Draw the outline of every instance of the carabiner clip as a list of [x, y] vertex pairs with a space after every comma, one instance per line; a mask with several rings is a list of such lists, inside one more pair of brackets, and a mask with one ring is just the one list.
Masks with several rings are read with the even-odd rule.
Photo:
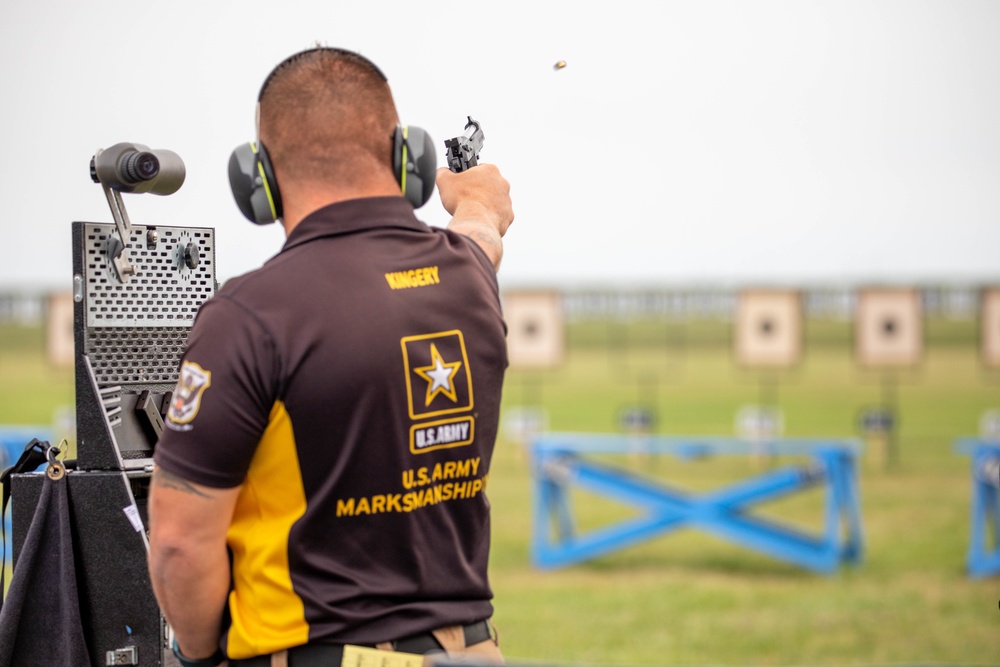
[[59, 445], [51, 446], [46, 450], [46, 458], [48, 462], [46, 470], [46, 475], [53, 480], [58, 480], [65, 476], [66, 470], [65, 465], [57, 459], [57, 456], [64, 453], [63, 444], [68, 444], [64, 438]]

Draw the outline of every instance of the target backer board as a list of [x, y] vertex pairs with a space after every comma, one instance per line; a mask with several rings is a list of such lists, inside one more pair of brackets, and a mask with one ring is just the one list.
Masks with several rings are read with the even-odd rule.
[[987, 368], [995, 370], [1000, 368], [1000, 287], [984, 288], [981, 293], [980, 314], [980, 355], [983, 365]]
[[920, 292], [914, 288], [866, 288], [858, 291], [855, 316], [855, 353], [857, 362], [865, 368], [904, 368], [916, 366], [921, 361], [923, 353], [923, 319]]
[[504, 293], [502, 298], [505, 321], [507, 325], [507, 345], [510, 368], [544, 369], [556, 367], [563, 363], [565, 356], [565, 331], [564, 314], [560, 295], [553, 291], [513, 291]]
[[800, 361], [803, 353], [803, 320], [801, 296], [797, 290], [748, 290], [740, 293], [735, 321], [734, 352], [738, 364], [750, 368], [791, 368]]

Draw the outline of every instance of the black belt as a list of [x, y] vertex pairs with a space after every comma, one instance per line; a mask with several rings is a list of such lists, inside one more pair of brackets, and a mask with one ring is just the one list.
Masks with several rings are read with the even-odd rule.
[[[344, 644], [307, 644], [288, 649], [288, 667], [340, 667], [343, 658]], [[404, 653], [427, 654], [444, 649], [429, 631], [410, 636], [391, 642], [395, 651]], [[488, 621], [485, 620], [463, 626], [466, 647], [491, 639], [492, 635]], [[228, 661], [231, 667], [271, 667], [271, 654], [251, 658]], [[374, 644], [354, 644], [354, 645], [374, 648]]]

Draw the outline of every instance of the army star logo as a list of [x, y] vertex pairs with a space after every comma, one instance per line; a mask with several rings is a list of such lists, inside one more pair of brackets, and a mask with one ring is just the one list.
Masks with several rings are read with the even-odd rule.
[[474, 408], [472, 374], [463, 334], [459, 329], [407, 336], [400, 339], [409, 415], [412, 420], [421, 420], [444, 415], [470, 411]]
[[433, 365], [414, 369], [413, 372], [429, 382], [426, 394], [425, 406], [429, 406], [436, 395], [440, 393], [446, 395], [453, 403], [458, 401], [455, 389], [452, 383], [452, 379], [463, 364], [459, 361], [445, 363], [436, 346], [433, 342], [430, 347]]

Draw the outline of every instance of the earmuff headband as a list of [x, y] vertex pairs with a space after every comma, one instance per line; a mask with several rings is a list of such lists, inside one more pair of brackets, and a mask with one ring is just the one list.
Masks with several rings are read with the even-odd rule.
[[[358, 63], [362, 63], [387, 83], [387, 77], [374, 63], [354, 51], [330, 47], [315, 47], [292, 55], [281, 62], [268, 74], [259, 92], [255, 112], [256, 140], [237, 147], [231, 155], [229, 166], [230, 185], [238, 207], [248, 220], [261, 225], [274, 222], [283, 215], [280, 191], [265, 147], [260, 141], [261, 99], [274, 78], [284, 67], [309, 54], [323, 51], [351, 56]], [[397, 125], [393, 139], [392, 165], [403, 195], [415, 209], [428, 202], [434, 188], [436, 171], [436, 154], [433, 143], [427, 133], [420, 128]]]

